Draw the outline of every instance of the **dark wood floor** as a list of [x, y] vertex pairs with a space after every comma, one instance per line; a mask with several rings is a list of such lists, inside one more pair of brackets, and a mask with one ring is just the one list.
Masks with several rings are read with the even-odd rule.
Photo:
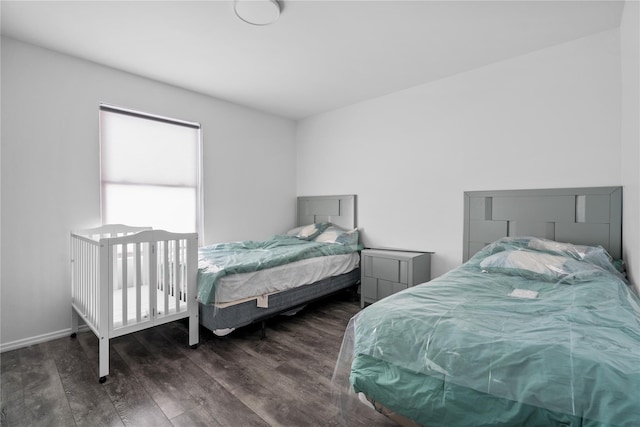
[[188, 331], [186, 322], [176, 322], [114, 339], [110, 348], [110, 374], [105, 384], [98, 384], [98, 340], [92, 332], [80, 333], [76, 339], [64, 338], [1, 354], [1, 426], [323, 426], [393, 426], [388, 419], [363, 405], [357, 405], [357, 413], [337, 411], [331, 395], [330, 382], [344, 331], [350, 317], [359, 310], [359, 304], [347, 291], [325, 300], [312, 304], [293, 317], [280, 317], [267, 322], [267, 338], [261, 341], [259, 325], [251, 325], [220, 339], [201, 327], [199, 348], [193, 350], [188, 347]]

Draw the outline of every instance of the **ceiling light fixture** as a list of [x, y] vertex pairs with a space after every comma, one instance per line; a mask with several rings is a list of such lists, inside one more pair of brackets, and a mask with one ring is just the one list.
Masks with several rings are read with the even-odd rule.
[[259, 26], [272, 24], [279, 18], [280, 12], [280, 6], [276, 0], [234, 0], [234, 10], [236, 15], [243, 21], [250, 24]]

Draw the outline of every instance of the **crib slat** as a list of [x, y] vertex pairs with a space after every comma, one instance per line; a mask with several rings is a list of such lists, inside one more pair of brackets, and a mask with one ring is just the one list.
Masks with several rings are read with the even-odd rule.
[[122, 327], [126, 326], [128, 322], [128, 279], [127, 275], [128, 265], [128, 245], [124, 244], [119, 246], [121, 253], [122, 265], [121, 263], [122, 285]]
[[[79, 273], [84, 282], [79, 285], [79, 298], [80, 298], [83, 311], [83, 316], [87, 316], [92, 307], [89, 306], [90, 300], [89, 295], [89, 291], [91, 287], [91, 270], [88, 264], [87, 258], [89, 255], [86, 249], [86, 242], [80, 242], [79, 249]], [[94, 319], [90, 319], [91, 322]]]
[[187, 295], [189, 294], [188, 283], [188, 278], [187, 274], [188, 268], [188, 256], [187, 258], [188, 249], [187, 248], [189, 243], [188, 240], [184, 240], [181, 249], [181, 256], [182, 260], [181, 271], [182, 295], [181, 299], [185, 304], [185, 309], [188, 310], [187, 301]]
[[92, 299], [93, 303], [92, 312], [93, 314], [91, 320], [96, 329], [99, 327], [99, 319], [98, 302], [97, 300], [99, 287], [101, 283], [100, 268], [100, 247], [97, 245], [89, 248], [91, 250], [90, 261], [91, 264], [90, 269], [92, 273], [92, 280], [90, 281], [89, 288], [87, 291], [93, 295]]
[[73, 296], [76, 301], [76, 304], [80, 307], [82, 307], [81, 292], [82, 275], [80, 271], [81, 263], [80, 255], [79, 250], [80, 242], [72, 236], [72, 248], [73, 268], [75, 273], [75, 277], [71, 279], [74, 280], [73, 292]]
[[187, 298], [190, 292], [189, 287], [189, 276], [188, 278], [189, 261], [188, 255], [189, 247], [188, 249], [189, 241], [185, 239], [182, 244], [181, 251], [181, 259], [182, 257], [181, 271], [182, 294], [181, 298], [185, 305], [185, 310], [189, 310], [188, 302]]
[[86, 271], [83, 250], [84, 243], [81, 241], [76, 241], [76, 259], [75, 261], [78, 274], [78, 280], [81, 282], [77, 284], [76, 289], [76, 296], [79, 300], [83, 311], [82, 315], [85, 316], [87, 309], [85, 291], [87, 286], [86, 277], [87, 272]]
[[91, 276], [92, 270], [86, 265], [88, 264], [84, 250], [86, 243], [82, 241], [78, 241], [78, 257], [80, 258], [78, 261], [79, 275], [82, 281], [79, 285], [78, 293], [80, 298], [83, 311], [82, 315], [86, 317], [89, 310], [88, 303], [88, 290], [91, 285]]
[[142, 281], [141, 256], [140, 243], [135, 243], [135, 276], [136, 298], [136, 321], [138, 324], [141, 320], [141, 291]]
[[[95, 305], [94, 303], [95, 299], [93, 293], [95, 285], [92, 281], [88, 281], [86, 285], [83, 286], [82, 295], [86, 318], [95, 325], [97, 324]], [[83, 242], [81, 250], [83, 260], [82, 261], [82, 268], [84, 271], [84, 276], [91, 272], [91, 258], [92, 254], [90, 246], [85, 242]]]
[[[85, 242], [80, 241], [77, 248], [78, 252], [77, 255], [79, 259], [77, 261], [80, 276], [82, 281], [87, 278], [88, 271], [85, 250]], [[87, 291], [89, 286], [88, 281], [87, 283], [83, 283], [78, 286], [79, 287], [78, 291], [82, 306], [85, 311], [87, 310]]]
[[[100, 317], [101, 313], [100, 308], [100, 286], [102, 278], [103, 277], [99, 277], [100, 273], [100, 265], [94, 265], [95, 272], [96, 276], [96, 280], [91, 284], [91, 288], [89, 290], [90, 297], [93, 304], [92, 310], [94, 323], [98, 329], [103, 326], [100, 325]], [[89, 253], [93, 251], [88, 246], [87, 250]]]
[[71, 235], [71, 254], [72, 286], [72, 303], [79, 307], [81, 303], [78, 301], [79, 295], [79, 291], [78, 286], [81, 281], [79, 274], [78, 268], [80, 261], [78, 258], [78, 241]]
[[169, 249], [169, 244], [168, 240], [163, 242], [164, 248], [163, 254], [164, 276], [163, 304], [164, 304], [163, 314], [166, 315], [168, 314], [168, 307], [170, 287], [170, 280]]
[[[95, 290], [96, 288], [95, 281], [89, 280], [82, 290], [84, 303], [85, 314], [94, 325], [98, 323], [95, 317], [97, 313], [95, 306]], [[82, 248], [82, 258], [83, 256], [82, 268], [84, 271], [84, 276], [90, 275], [93, 268], [92, 258], [93, 253], [89, 244], [85, 242]]]
[[80, 290], [83, 308], [84, 312], [83, 315], [88, 318], [89, 322], [95, 325], [95, 321], [92, 316], [95, 312], [91, 303], [90, 292], [93, 285], [93, 279], [92, 275], [93, 273], [91, 259], [91, 255], [89, 252], [87, 242], [81, 242], [80, 251], [80, 256], [82, 259], [80, 265], [82, 278], [87, 280], [81, 286], [81, 290]]
[[159, 250], [157, 242], [154, 242], [149, 245], [150, 246], [149, 263], [148, 269], [149, 273], [148, 299], [150, 307], [151, 312], [152, 320], [156, 317], [156, 290], [158, 287], [158, 280], [157, 275], [158, 271], [157, 252]]
[[181, 311], [180, 303], [180, 291], [179, 272], [181, 263], [180, 260], [180, 240], [175, 240], [173, 244], [173, 252], [174, 256], [173, 269], [173, 278], [172, 287], [174, 296], [175, 304], [175, 312], [177, 313]]
[[113, 307], [114, 278], [113, 271], [110, 267], [118, 260], [114, 258], [114, 253], [108, 239], [100, 241], [96, 256], [99, 260], [99, 264], [96, 265], [96, 274], [97, 280], [95, 284], [96, 288], [96, 296], [95, 300], [96, 308], [96, 329], [99, 342], [99, 378], [106, 377], [109, 372], [109, 340], [112, 334], [113, 328], [113, 312], [108, 308]]

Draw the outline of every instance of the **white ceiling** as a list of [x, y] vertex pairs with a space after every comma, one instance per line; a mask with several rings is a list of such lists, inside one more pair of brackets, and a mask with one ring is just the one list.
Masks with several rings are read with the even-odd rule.
[[232, 0], [184, 1], [1, 1], [1, 34], [17, 39], [226, 100], [294, 119], [302, 118], [410, 87], [619, 26], [624, 1], [451, 1], [325, 1], [283, 0], [281, 18], [271, 26], [250, 26], [234, 16]]

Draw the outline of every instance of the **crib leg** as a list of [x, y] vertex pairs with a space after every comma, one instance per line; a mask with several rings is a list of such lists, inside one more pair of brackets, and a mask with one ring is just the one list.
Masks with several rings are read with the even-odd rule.
[[109, 373], [109, 340], [104, 337], [100, 337], [99, 340], [99, 382], [103, 384], [106, 380], [106, 377]]
[[265, 339], [266, 337], [266, 322], [267, 321], [263, 320], [261, 322], [261, 339]]
[[192, 312], [189, 317], [189, 346], [193, 349], [197, 348], [199, 341], [199, 328], [198, 313], [198, 309], [197, 304], [195, 310], [191, 310]]
[[79, 318], [78, 314], [74, 308], [72, 308], [71, 329], [71, 338], [75, 338], [77, 335], [78, 328]]

